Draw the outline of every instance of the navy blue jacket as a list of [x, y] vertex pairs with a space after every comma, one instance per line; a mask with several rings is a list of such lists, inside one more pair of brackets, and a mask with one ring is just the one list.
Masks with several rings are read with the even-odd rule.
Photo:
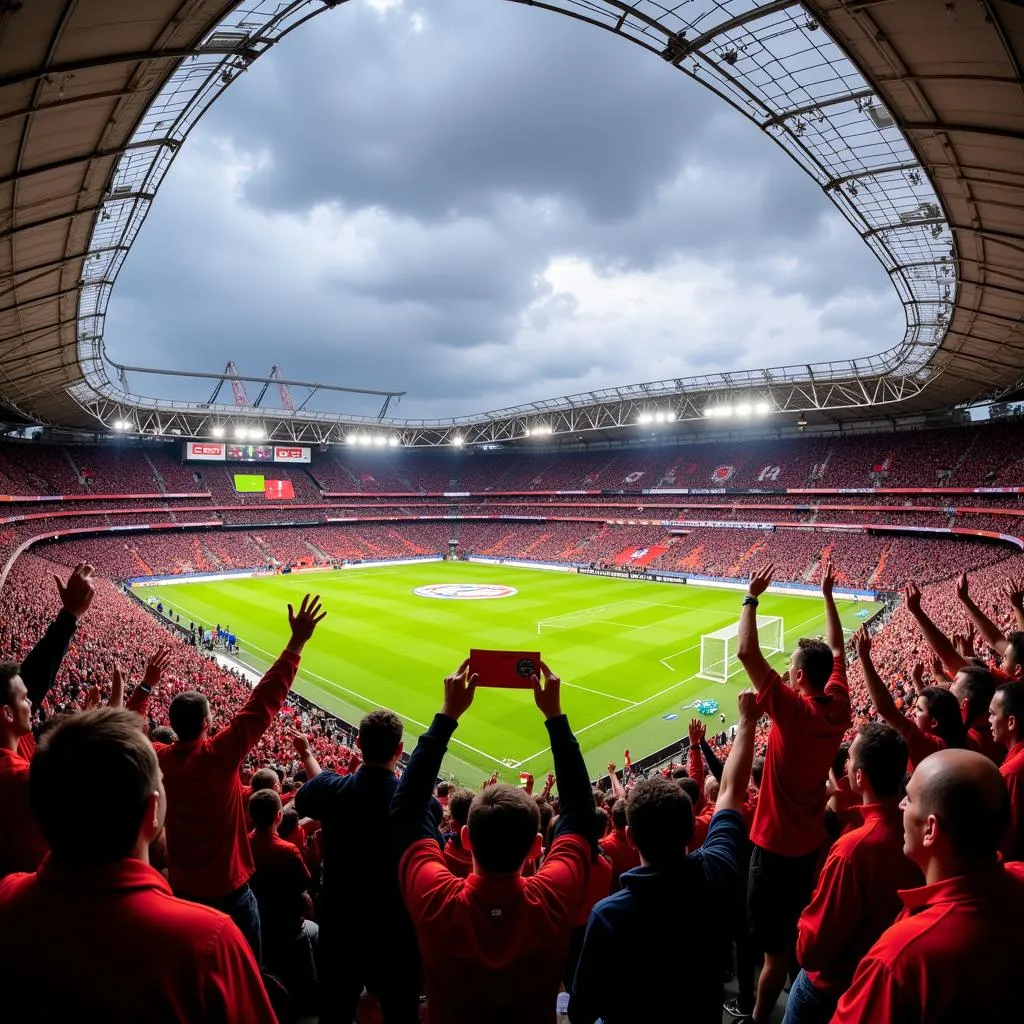
[[[573, 1024], [591, 1024], [600, 1018], [607, 1024], [652, 1020], [693, 1024], [721, 1024], [723, 952], [729, 939], [736, 890], [740, 883], [739, 868], [740, 855], [748, 833], [741, 814], [727, 809], [714, 814], [703, 848], [683, 858], [672, 869], [636, 868], [620, 875], [621, 890], [599, 902], [592, 910], [574, 982], [568, 1017]], [[689, 942], [687, 936], [694, 933], [691, 923], [699, 926], [699, 942]]]

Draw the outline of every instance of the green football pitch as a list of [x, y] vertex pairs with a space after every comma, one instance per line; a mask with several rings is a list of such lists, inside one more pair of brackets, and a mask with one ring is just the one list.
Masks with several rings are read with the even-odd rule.
[[[698, 678], [701, 635], [738, 621], [741, 597], [739, 591], [516, 568], [498, 564], [433, 562], [352, 569], [323, 573], [143, 587], [135, 589], [142, 598], [156, 597], [185, 621], [229, 627], [239, 638], [241, 662], [264, 670], [288, 640], [287, 602], [297, 606], [306, 589], [319, 593], [328, 616], [305, 649], [295, 688], [300, 694], [353, 723], [373, 707], [389, 707], [405, 719], [407, 750], [441, 705], [443, 676], [458, 666], [471, 647], [538, 651], [563, 681], [562, 705], [580, 742], [593, 778], [603, 774], [610, 759], [620, 765], [625, 746], [635, 759], [682, 738], [697, 699], [716, 699], [729, 724], [736, 720], [735, 694], [746, 684], [742, 670], [725, 684]], [[472, 785], [496, 769], [503, 781], [517, 781], [520, 770], [540, 777], [552, 766], [544, 726], [529, 691], [480, 688], [454, 736], [444, 767], [456, 779]], [[765, 595], [758, 613], [783, 617], [787, 649], [801, 636], [821, 634], [824, 622], [821, 598]], [[415, 589], [436, 584], [495, 584], [516, 590], [510, 597], [485, 600], [438, 599], [416, 595]], [[858, 628], [866, 605], [846, 600], [838, 604], [846, 630]], [[710, 732], [722, 727], [718, 713], [707, 720]], [[782, 667], [788, 659], [782, 653], [771, 660]]]

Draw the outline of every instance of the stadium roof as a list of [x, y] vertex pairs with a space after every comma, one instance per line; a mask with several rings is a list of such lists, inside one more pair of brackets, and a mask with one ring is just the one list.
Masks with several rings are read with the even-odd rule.
[[451, 420], [341, 417], [324, 413], [173, 402], [129, 394], [103, 351], [103, 317], [116, 277], [174, 155], [201, 114], [250, 64], [311, 18], [346, 1], [181, 0], [0, 0], [0, 396], [11, 418], [97, 429], [117, 423], [133, 431], [207, 437], [215, 425], [257, 424], [271, 438], [334, 442], [355, 431], [387, 431], [411, 445], [516, 440], [531, 431], [562, 433], [619, 428], [642, 417], [677, 422], [702, 418], [711, 409], [767, 405], [775, 411], [844, 420], [908, 415], [1013, 394], [1024, 386], [1024, 7], [1019, 0], [835, 0], [802, 4], [789, 0], [635, 0], [514, 0], [614, 31], [712, 89], [793, 156], [875, 252], [904, 304], [908, 325], [904, 339], [880, 339], [881, 354], [853, 362], [836, 353], [822, 363], [632, 385]]

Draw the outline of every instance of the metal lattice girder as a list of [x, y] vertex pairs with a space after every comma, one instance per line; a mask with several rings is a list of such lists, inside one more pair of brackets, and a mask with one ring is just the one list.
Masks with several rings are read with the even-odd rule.
[[[1008, 145], [1020, 134], [1009, 124], [972, 123], [961, 105], [936, 113], [924, 98], [925, 80], [959, 73], [971, 82], [982, 77], [945, 57], [917, 79], [886, 36], [916, 14], [921, 30], [901, 38], [902, 47], [946, 25], [923, 0], [908, 0], [898, 5], [823, 5], [810, 0], [660, 0], [514, 0], [622, 35], [712, 90], [759, 127], [812, 177], [881, 261], [904, 305], [908, 320], [903, 341], [870, 358], [662, 381], [592, 392], [451, 420], [398, 420], [384, 407], [376, 418], [331, 415], [308, 410], [314, 392], [295, 410], [258, 410], [270, 437], [333, 441], [356, 429], [398, 430], [409, 444], [489, 442], [516, 438], [535, 428], [556, 433], [620, 427], [653, 410], [681, 419], [698, 418], [711, 403], [759, 401], [779, 411], [866, 411], [875, 406], [923, 408], [922, 393], [975, 397], [984, 390], [970, 361], [980, 362], [1015, 329], [1023, 276], [1017, 275], [1019, 224], [979, 215], [982, 188], [1002, 190], [991, 209], [1007, 208], [1024, 185], [1020, 160], [992, 159], [992, 138]], [[177, 11], [151, 52], [111, 43], [108, 52], [73, 51], [38, 68], [14, 66], [9, 72], [37, 86], [0, 113], [0, 118], [37, 117], [61, 107], [70, 75], [84, 79], [66, 98], [86, 111], [102, 98], [135, 98], [127, 82], [103, 91], [104, 80], [84, 80], [97, 68], [123, 68], [126, 60], [138, 61], [138, 94], [148, 97], [130, 137], [96, 147], [90, 158], [105, 184], [79, 212], [93, 218], [88, 248], [29, 266], [12, 265], [0, 279], [0, 336], [14, 336], [16, 318], [5, 318], [4, 290], [13, 294], [13, 315], [29, 282], [52, 297], [73, 293], [66, 269], [71, 267], [80, 281], [76, 325], [62, 308], [52, 320], [58, 360], [31, 381], [0, 365], [0, 387], [8, 404], [30, 411], [38, 396], [58, 390], [103, 425], [117, 418], [151, 430], [201, 434], [238, 409], [171, 402], [131, 394], [103, 355], [104, 319], [113, 283], [176, 152], [207, 107], [263, 53], [317, 14], [346, 0], [242, 0], [213, 25], [222, 8], [197, 0], [181, 18]], [[987, 45], [985, 71], [992, 82], [1018, 82], [1020, 70], [998, 11], [986, 3], [984, 12], [956, 12]], [[0, 176], [49, 181], [60, 159], [16, 167]], [[964, 134], [987, 145], [968, 154], [985, 167], [966, 168], [955, 151]], [[979, 296], [989, 283], [1007, 296], [999, 308], [981, 309]], [[51, 29], [55, 41], [72, 31], [74, 4]], [[988, 392], [1008, 388], [1022, 376], [1010, 366]], [[16, 211], [17, 221], [0, 227], [26, 233], [34, 227]], [[916, 92], [902, 108], [898, 102], [909, 81]], [[41, 219], [60, 226], [59, 211]], [[972, 173], [967, 201], [959, 200]], [[988, 95], [971, 109], [986, 110]], [[950, 186], [940, 199], [936, 183]]]

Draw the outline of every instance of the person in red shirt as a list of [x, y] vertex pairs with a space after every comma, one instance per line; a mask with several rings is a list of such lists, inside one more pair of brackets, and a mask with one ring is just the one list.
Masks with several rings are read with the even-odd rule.
[[[133, 1024], [141, 1019], [178, 1024], [277, 1024], [251, 950], [229, 916], [174, 897], [165, 879], [149, 865], [149, 848], [163, 828], [166, 804], [158, 763], [138, 715], [125, 709], [103, 708], [57, 719], [41, 738], [29, 772], [32, 806], [50, 851], [36, 873], [10, 875], [0, 883], [0, 1005], [5, 1020], [46, 1024], [73, 1021]], [[75, 781], [84, 778], [98, 781], [103, 789], [93, 793]]]
[[849, 989], [841, 998], [831, 1024], [924, 1024], [928, 1022], [1010, 1021], [1020, 1018], [1020, 972], [1024, 959], [1024, 879], [999, 862], [997, 850], [1008, 820], [1008, 797], [997, 768], [985, 756], [969, 750], [943, 750], [924, 759], [910, 778], [904, 803], [904, 853], [922, 869], [925, 885], [898, 893], [904, 909], [861, 960]]
[[866, 687], [879, 716], [902, 736], [907, 743], [911, 770], [926, 757], [938, 750], [949, 748], [963, 748], [967, 746], [967, 733], [960, 707], [954, 695], [946, 688], [934, 686], [926, 687], [916, 695], [914, 719], [907, 718], [897, 707], [890, 691], [878, 674], [871, 659], [871, 639], [866, 627], [855, 634], [855, 645], [864, 675]]
[[992, 735], [988, 717], [991, 700], [996, 688], [995, 676], [990, 668], [968, 663], [959, 670], [950, 685], [950, 691], [960, 704], [962, 719], [967, 729], [967, 749], [974, 749], [988, 757], [998, 766], [1006, 755], [1006, 748], [995, 741]]
[[907, 760], [907, 744], [896, 731], [881, 722], [862, 725], [850, 750], [847, 772], [851, 792], [862, 801], [863, 824], [841, 836], [832, 847], [821, 874], [812, 900], [801, 916], [798, 926], [797, 958], [802, 968], [791, 987], [784, 1024], [828, 1024], [841, 994], [848, 988], [860, 959], [895, 918], [901, 906], [897, 891], [922, 884], [921, 870], [903, 854], [903, 830], [900, 804]]
[[155, 744], [168, 796], [167, 849], [170, 885], [178, 895], [227, 912], [246, 936], [259, 962], [261, 952], [258, 908], [248, 883], [254, 868], [248, 840], [239, 769], [244, 758], [265, 733], [289, 694], [304, 646], [326, 614], [320, 611], [319, 598], [306, 594], [297, 613], [288, 605], [291, 638], [280, 656], [263, 677], [234, 719], [214, 734], [209, 703], [205, 695], [193, 691], [176, 695], [169, 708], [170, 723], [178, 738], [173, 745]]
[[70, 575], [66, 583], [56, 580], [62, 608], [43, 636], [20, 665], [11, 661], [0, 662], [0, 833], [0, 877], [13, 872], [35, 871], [46, 853], [46, 843], [30, 810], [28, 790], [30, 759], [35, 746], [32, 724], [33, 717], [52, 686], [80, 617], [88, 610], [93, 597], [92, 566], [81, 562]]
[[1008, 790], [1010, 802], [1010, 818], [1006, 833], [1000, 845], [1000, 851], [1006, 861], [1024, 861], [1024, 682], [1016, 681], [1007, 684], [996, 691], [991, 702], [989, 719], [994, 740], [1008, 748], [1008, 752], [999, 770]]
[[473, 873], [461, 879], [449, 872], [437, 841], [430, 806], [432, 791], [448, 742], [461, 716], [473, 702], [477, 678], [468, 676], [468, 660], [446, 681], [443, 708], [420, 739], [400, 782], [391, 805], [392, 830], [401, 856], [398, 879], [419, 940], [431, 1024], [554, 1024], [556, 1003], [573, 920], [585, 895], [593, 852], [590, 838], [596, 805], [584, 761], [560, 704], [560, 679], [542, 663], [543, 680], [533, 677], [533, 697], [546, 722], [559, 790], [560, 812], [553, 841], [537, 873], [525, 879], [521, 873], [525, 860], [539, 856], [543, 840], [538, 831], [540, 818], [536, 802], [519, 788], [503, 784], [490, 785], [474, 797], [462, 839], [473, 855]]
[[298, 848], [277, 833], [285, 813], [279, 794], [271, 787], [253, 793], [248, 802], [249, 816], [255, 826], [248, 836], [255, 868], [250, 884], [259, 908], [262, 947], [265, 968], [283, 981], [296, 1008], [309, 1012], [316, 1008], [316, 957], [318, 925], [307, 917], [312, 905], [309, 894], [311, 876]]
[[623, 873], [640, 865], [640, 854], [627, 838], [626, 797], [624, 796], [615, 801], [611, 811], [611, 832], [599, 841], [599, 847], [609, 857], [612, 867], [610, 883], [610, 892], [617, 892], [620, 887], [619, 879]]
[[773, 565], [753, 574], [739, 620], [738, 658], [757, 692], [758, 709], [772, 719], [766, 749], [764, 773], [750, 835], [752, 846], [748, 884], [748, 921], [752, 940], [766, 958], [759, 979], [753, 1018], [759, 1024], [768, 1021], [793, 963], [798, 918], [811, 897], [821, 844], [825, 841], [824, 818], [828, 774], [851, 718], [842, 627], [833, 597], [832, 565], [826, 562], [822, 575], [827, 641], [801, 639], [789, 662], [788, 685], [765, 659], [759, 647], [756, 612], [760, 597], [772, 583]]
[[468, 814], [474, 795], [472, 791], [465, 789], [460, 789], [453, 791], [449, 790], [447, 807], [452, 828], [452, 833], [445, 843], [443, 852], [447, 866], [454, 875], [465, 878], [472, 872], [472, 856], [468, 848], [462, 846], [461, 831], [468, 823]]

